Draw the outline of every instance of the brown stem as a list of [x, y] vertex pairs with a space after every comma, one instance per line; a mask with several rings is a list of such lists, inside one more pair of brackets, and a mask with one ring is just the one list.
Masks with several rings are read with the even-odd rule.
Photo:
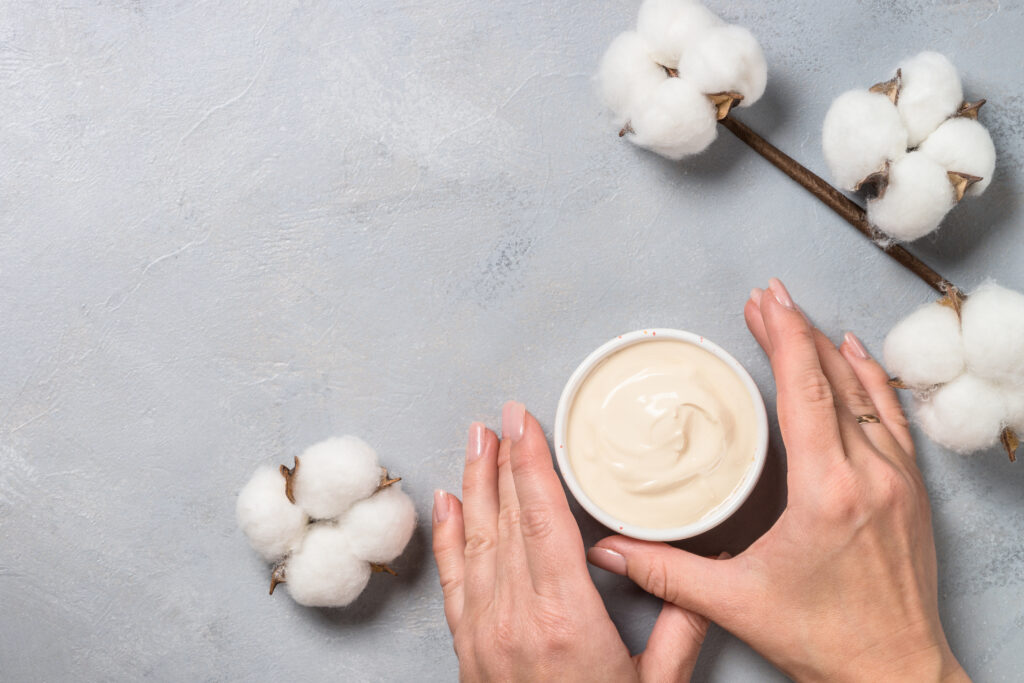
[[821, 178], [774, 146], [747, 126], [730, 115], [718, 122], [738, 138], [806, 189], [874, 243], [880, 249], [916, 275], [933, 289], [943, 295], [959, 290], [949, 281], [900, 245], [890, 243], [883, 245], [876, 241], [877, 234], [867, 220], [865, 210]]

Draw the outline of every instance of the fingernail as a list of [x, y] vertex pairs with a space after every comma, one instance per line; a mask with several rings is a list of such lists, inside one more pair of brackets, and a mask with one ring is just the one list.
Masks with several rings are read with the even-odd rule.
[[865, 360], [870, 357], [866, 349], [858, 337], [851, 332], [847, 332], [844, 336], [844, 339], [851, 351], [856, 357]]
[[599, 568], [612, 573], [623, 576], [627, 574], [627, 564], [626, 559], [622, 554], [606, 548], [592, 547], [587, 552], [587, 558], [588, 562]]
[[777, 301], [785, 307], [792, 310], [796, 310], [796, 305], [789, 293], [781, 281], [776, 278], [772, 278], [769, 282], [769, 287]]
[[518, 442], [523, 436], [525, 420], [525, 408], [524, 404], [513, 401], [509, 401], [503, 406], [502, 421], [502, 437], [510, 439], [514, 443]]
[[446, 521], [450, 514], [450, 505], [449, 494], [443, 490], [437, 489], [434, 493], [434, 499], [433, 518], [435, 523], [442, 523]]
[[470, 463], [480, 458], [484, 454], [485, 434], [485, 426], [481, 423], [472, 423], [469, 429], [469, 433], [466, 450], [466, 462]]
[[731, 559], [732, 555], [726, 551], [722, 551], [716, 558], [720, 560], [725, 559]]
[[756, 305], [760, 306], [761, 300], [763, 293], [763, 289], [754, 287], [751, 291], [750, 297]]

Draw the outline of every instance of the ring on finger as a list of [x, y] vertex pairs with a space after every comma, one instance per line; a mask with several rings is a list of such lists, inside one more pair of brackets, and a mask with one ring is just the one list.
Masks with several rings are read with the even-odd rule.
[[880, 419], [877, 415], [871, 414], [864, 414], [856, 416], [857, 424], [880, 423]]

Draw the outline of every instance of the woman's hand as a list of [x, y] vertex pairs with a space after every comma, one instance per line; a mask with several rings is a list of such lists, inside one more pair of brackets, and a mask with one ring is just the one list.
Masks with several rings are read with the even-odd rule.
[[460, 664], [460, 679], [469, 681], [608, 680], [689, 681], [708, 622], [679, 606], [666, 603], [655, 625], [644, 653], [632, 658], [609, 617], [588, 572], [582, 540], [554, 469], [542, 427], [521, 404], [509, 403], [504, 406], [500, 444], [495, 434], [480, 424], [470, 426], [463, 483], [464, 503], [442, 491], [434, 493], [433, 544], [444, 595], [445, 612]]
[[771, 530], [738, 557], [717, 563], [665, 545], [612, 536], [603, 540], [587, 555], [593, 564], [627, 576], [662, 599], [706, 615], [751, 645], [790, 676], [799, 679], [916, 680], [967, 679], [947, 643], [938, 615], [936, 561], [929, 505], [906, 421], [886, 373], [852, 334], [838, 349], [806, 320], [780, 282], [773, 280], [768, 291], [755, 289], [744, 310], [748, 327], [769, 357], [776, 380], [778, 417], [788, 459], [788, 506]]

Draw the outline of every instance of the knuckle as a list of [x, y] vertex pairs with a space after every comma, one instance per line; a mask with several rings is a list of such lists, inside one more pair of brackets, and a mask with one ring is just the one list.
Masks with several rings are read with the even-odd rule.
[[481, 531], [469, 534], [466, 539], [465, 556], [468, 558], [478, 557], [492, 551], [495, 547], [496, 543], [494, 538], [490, 535]]
[[874, 412], [874, 404], [870, 396], [860, 382], [855, 378], [847, 378], [841, 382], [837, 388], [837, 392], [845, 403], [853, 410], [858, 413], [865, 411], [870, 412]]
[[824, 404], [832, 405], [835, 399], [831, 385], [829, 383], [822, 373], [817, 371], [808, 371], [799, 379], [796, 385], [796, 389], [804, 402], [817, 405]]
[[522, 510], [519, 515], [519, 522], [523, 536], [532, 539], [543, 539], [549, 537], [552, 533], [554, 528], [552, 515], [550, 510], [545, 507], [539, 508], [535, 507]]
[[537, 627], [544, 640], [545, 647], [550, 651], [557, 652], [564, 652], [574, 647], [578, 641], [563, 609], [553, 607], [542, 607], [535, 612], [534, 618]]
[[448, 577], [444, 577], [440, 580], [443, 595], [445, 600], [449, 600], [462, 589], [463, 581], [461, 576], [449, 576]]
[[853, 522], [864, 514], [866, 498], [863, 489], [852, 468], [843, 467], [838, 474], [833, 477], [829, 485], [825, 489], [825, 497], [822, 503], [825, 515], [829, 520], [845, 523]]
[[668, 568], [663, 558], [658, 557], [651, 557], [643, 575], [641, 585], [649, 592], [669, 602], [677, 603], [678, 595], [669, 579]]
[[521, 516], [521, 512], [518, 506], [510, 505], [505, 505], [499, 512], [499, 525], [508, 528], [514, 528], [520, 524]]

